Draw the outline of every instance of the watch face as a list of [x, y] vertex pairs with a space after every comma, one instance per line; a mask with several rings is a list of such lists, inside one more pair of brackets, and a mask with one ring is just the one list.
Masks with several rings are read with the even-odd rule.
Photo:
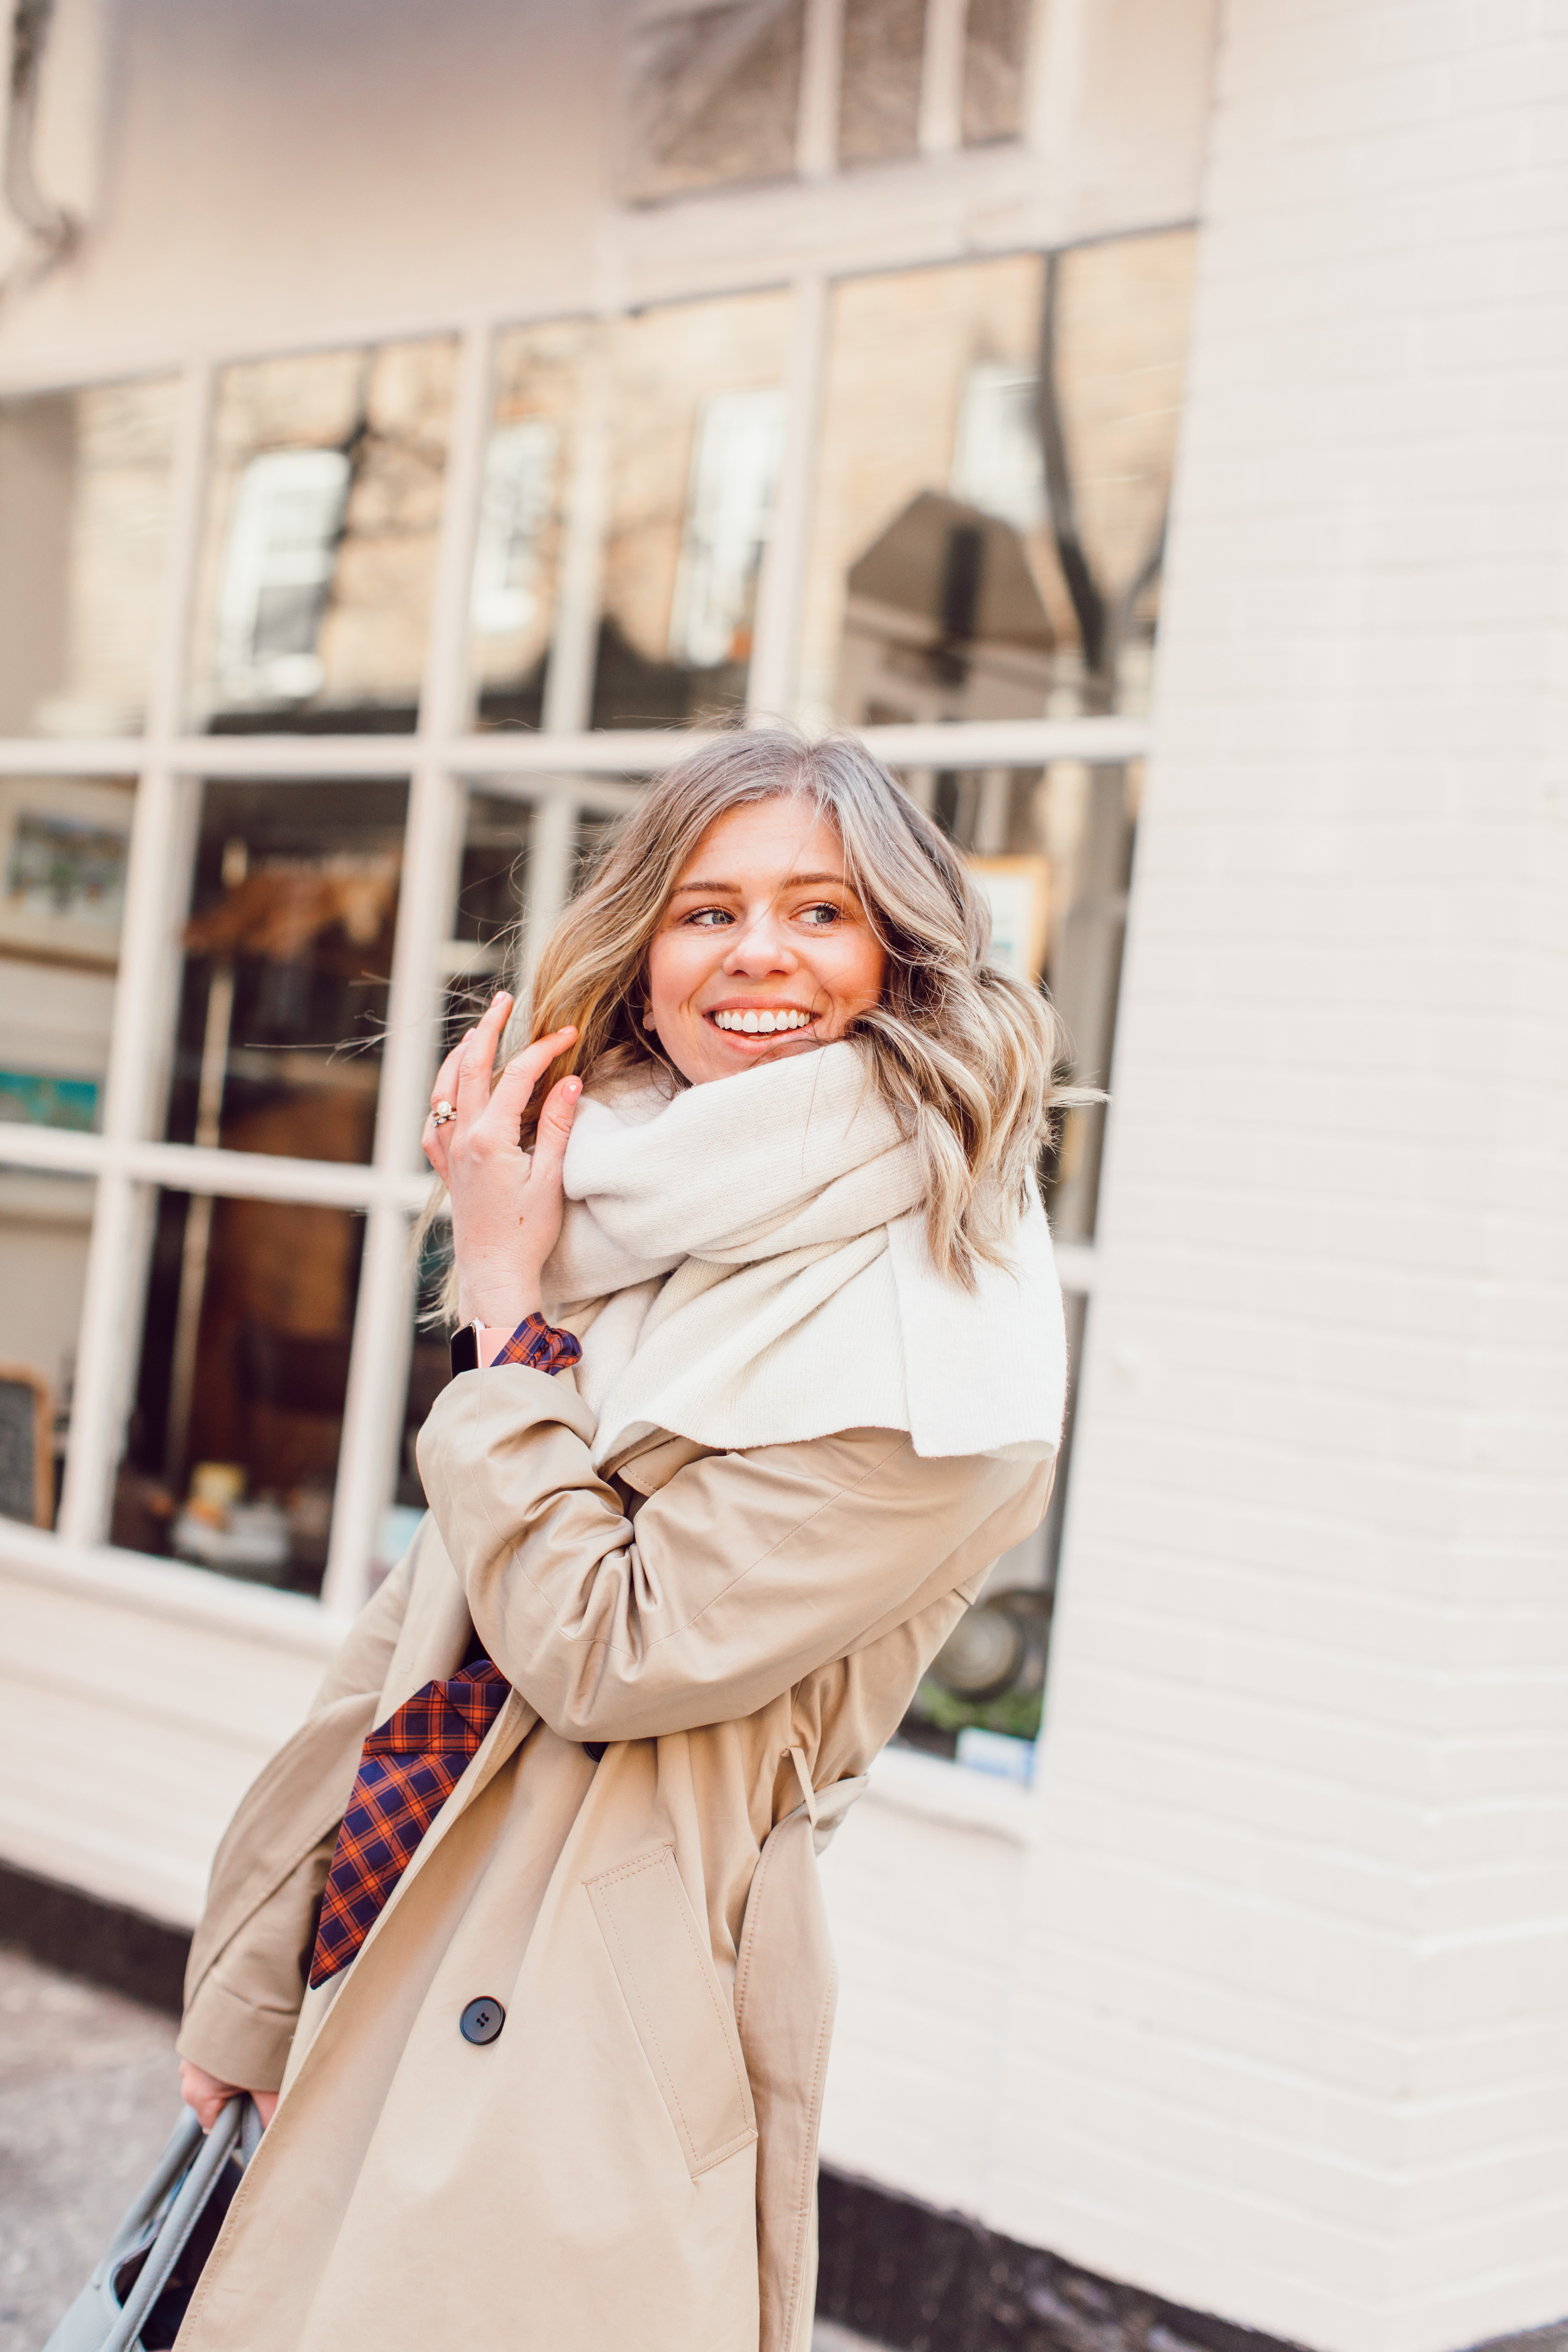
[[452, 1336], [450, 1343], [450, 1362], [453, 1375], [479, 1367], [477, 1331], [473, 1325], [467, 1325]]

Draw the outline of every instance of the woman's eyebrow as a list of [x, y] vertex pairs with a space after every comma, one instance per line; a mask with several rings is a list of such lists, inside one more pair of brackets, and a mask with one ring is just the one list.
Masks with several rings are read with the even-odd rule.
[[[742, 887], [739, 882], [699, 879], [677, 884], [672, 897], [695, 892], [741, 894]], [[818, 887], [826, 884], [847, 887], [847, 877], [842, 874], [823, 872], [787, 876], [780, 887]]]

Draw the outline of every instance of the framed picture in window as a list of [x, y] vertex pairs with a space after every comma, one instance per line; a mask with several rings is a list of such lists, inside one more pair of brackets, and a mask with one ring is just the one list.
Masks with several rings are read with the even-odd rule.
[[1044, 855], [1029, 855], [970, 857], [968, 864], [989, 900], [993, 925], [992, 961], [1019, 980], [1037, 984], [1044, 973], [1049, 941], [1051, 862]]
[[111, 966], [118, 961], [134, 796], [133, 784], [72, 779], [0, 778], [0, 952]]

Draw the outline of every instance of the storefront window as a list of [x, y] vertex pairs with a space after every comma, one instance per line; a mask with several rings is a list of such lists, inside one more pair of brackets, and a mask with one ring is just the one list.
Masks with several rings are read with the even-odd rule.
[[209, 782], [204, 787], [167, 1127], [168, 1140], [299, 1158], [364, 1162], [371, 1158], [398, 893], [406, 789], [400, 782]]
[[962, 107], [963, 143], [973, 146], [1018, 136], [1023, 130], [1026, 79], [1035, 0], [967, 0]]
[[363, 1221], [352, 1212], [324, 1204], [205, 1197], [164, 1192], [158, 1199], [136, 1399], [114, 1503], [113, 1540], [243, 1579], [308, 1592], [319, 1591], [327, 1555], [359, 1276]]
[[0, 1517], [51, 1528], [58, 1506], [76, 1365], [95, 1189], [91, 1178], [21, 1169], [0, 1169]]
[[838, 152], [840, 164], [850, 165], [884, 161], [914, 154], [918, 151], [926, 12], [925, 0], [844, 0]]
[[[13, 1130], [54, 1130], [86, 1139], [102, 1128], [135, 786], [109, 779], [0, 778], [0, 1124]], [[0, 1171], [0, 1515], [52, 1526], [73, 1383], [94, 1196], [90, 1176], [13, 1165]]]
[[142, 726], [166, 548], [169, 493], [177, 385], [166, 379], [47, 394], [0, 403], [0, 735], [91, 738], [138, 732]]
[[[447, 1372], [445, 1330], [428, 1320], [449, 1243], [439, 1213], [425, 1233], [416, 1285], [403, 1246], [429, 1192], [416, 1139], [433, 1056], [503, 984], [524, 996], [536, 951], [647, 764], [632, 731], [722, 718], [749, 706], [758, 631], [768, 694], [811, 724], [894, 730], [903, 781], [972, 861], [992, 904], [996, 954], [1061, 1008], [1082, 1077], [1109, 1085], [1140, 769], [1128, 758], [1148, 696], [1193, 243], [1179, 233], [844, 278], [821, 308], [813, 282], [776, 288], [756, 255], [749, 291], [468, 335], [461, 380], [493, 395], [452, 422], [458, 343], [449, 336], [227, 366], [209, 411], [201, 377], [0, 403], [0, 719], [11, 738], [0, 811], [0, 1517], [52, 1523], [69, 1436], [62, 1531], [310, 1593], [348, 1609], [400, 1553], [423, 1502], [412, 1442]], [[653, 1], [638, 11], [656, 192], [899, 158], [1010, 133], [1023, 109], [1027, 0], [979, 0], [933, 17], [915, 0]], [[905, 1736], [952, 1755], [983, 1737], [1026, 1745], [1040, 1717], [1064, 1476], [1047, 1528], [998, 1567], [984, 1603], [933, 1665]], [[1074, 1110], [1042, 1175], [1064, 1266], [1075, 1362], [1090, 1287], [1103, 1113]], [[161, 606], [189, 674], [165, 689], [196, 730], [237, 739], [203, 755], [159, 740], [139, 784], [90, 739], [143, 725]], [[132, 1330], [110, 1283], [88, 1282], [94, 1213], [145, 1313]], [[449, 918], [404, 872], [410, 808], [420, 859], [451, 860]], [[190, 544], [164, 549], [176, 407], [194, 440], [179, 455]], [[37, 734], [78, 732], [64, 777], [37, 777]], [[405, 747], [429, 671], [435, 740]], [[814, 387], [809, 449], [786, 387]], [[140, 1008], [110, 1054], [117, 987]], [[280, 730], [363, 739], [278, 746]], [[151, 1137], [183, 1157], [148, 1166]], [[188, 626], [169, 601], [190, 583]]]
[[[994, 959], [1019, 979], [1047, 986], [1069, 1031], [1079, 1081], [1106, 1087], [1113, 1081], [1111, 1055], [1142, 769], [1060, 761], [1041, 770], [921, 770], [905, 772], [904, 782], [965, 854], [991, 904]], [[1069, 1371], [1068, 1421], [1051, 1511], [1042, 1528], [997, 1564], [976, 1607], [934, 1661], [903, 1729], [911, 1743], [955, 1756], [968, 1732], [1033, 1741], [1039, 1729], [1071, 1436], [1071, 1420], [1088, 1301], [1073, 1286], [1073, 1256], [1064, 1252]], [[1093, 1238], [1104, 1129], [1103, 1107], [1069, 1111], [1057, 1146], [1039, 1170], [1043, 1192], [1058, 1244], [1087, 1245]]]
[[337, 731], [413, 728], [423, 675], [457, 346], [449, 338], [249, 363], [226, 370], [221, 381], [213, 439], [195, 649], [192, 723], [218, 731], [294, 729]]
[[633, 37], [629, 59], [629, 159], [624, 194], [646, 201], [719, 185], [785, 177], [795, 170], [805, 7], [799, 0], [654, 0]]
[[595, 338], [581, 322], [510, 330], [498, 340], [495, 394], [478, 528], [470, 611], [470, 692], [479, 726], [538, 726], [542, 722], [550, 657], [557, 618], [566, 501], [575, 460]]
[[780, 293], [656, 310], [620, 323], [611, 339], [613, 393], [608, 520], [603, 553], [603, 596], [590, 714], [595, 728], [666, 724], [744, 706], [761, 566], [771, 529], [784, 438], [791, 299]]
[[1192, 239], [1179, 233], [1110, 243], [1047, 258], [1025, 257], [847, 281], [836, 295], [805, 620], [804, 689], [809, 707], [851, 724], [1058, 716], [1145, 709], [1191, 285]]

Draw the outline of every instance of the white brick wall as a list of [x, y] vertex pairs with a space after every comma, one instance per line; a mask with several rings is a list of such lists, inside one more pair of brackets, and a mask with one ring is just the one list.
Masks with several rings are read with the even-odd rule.
[[[931, 1894], [875, 1900], [900, 1843], [884, 1814], [850, 1825], [829, 1870], [849, 1977], [829, 2151], [1117, 2277], [1334, 2352], [1435, 2352], [1568, 2314], [1568, 5], [1546, 0], [1231, 0], [1225, 26], [1188, 412], [1160, 665], [1159, 740], [1140, 849], [1102, 1234], [1038, 1802], [1041, 1840], [970, 1914], [972, 1942], [1017, 1933], [1009, 1968], [944, 1976], [918, 1939]], [[876, 2055], [877, 1989], [931, 1975], [930, 2000], [983, 2003], [993, 2054], [967, 2048], [942, 2010], [946, 2074], [897, 2061], [892, 2008]], [[971, 2111], [985, 2070], [999, 2087], [988, 2137]]]

